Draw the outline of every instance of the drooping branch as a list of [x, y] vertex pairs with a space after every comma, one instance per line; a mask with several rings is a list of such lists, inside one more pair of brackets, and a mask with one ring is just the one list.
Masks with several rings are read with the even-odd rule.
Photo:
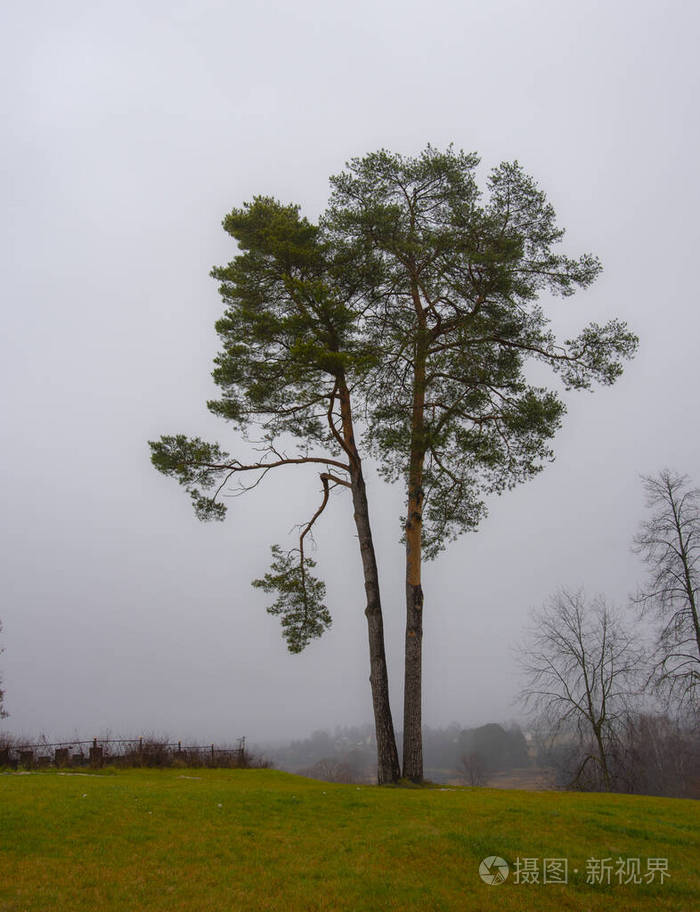
[[[326, 471], [320, 473], [323, 490], [322, 502], [300, 534], [298, 549], [285, 553], [277, 545], [272, 548], [273, 559], [269, 572], [261, 579], [254, 581], [254, 586], [277, 595], [276, 600], [267, 609], [272, 615], [281, 615], [283, 634], [291, 652], [299, 652], [314, 638], [319, 636], [331, 625], [331, 616], [325, 603], [325, 584], [310, 573], [316, 563], [305, 555], [304, 547], [306, 538], [326, 507], [333, 487], [351, 485], [342, 475], [350, 472], [350, 466], [334, 458], [318, 456], [288, 457], [271, 443], [266, 446], [268, 456], [250, 464], [232, 458], [216, 444], [207, 443], [198, 438], [189, 439], [181, 435], [174, 437], [164, 437], [150, 444], [153, 464], [164, 474], [176, 477], [189, 493], [199, 519], [223, 519], [226, 507], [215, 501], [232, 477], [244, 473], [258, 473], [255, 482], [242, 488], [248, 491], [260, 484], [269, 471], [287, 465], [321, 465]], [[211, 496], [202, 493], [214, 489]]]
[[[270, 444], [267, 449], [276, 458], [262, 459], [253, 463], [244, 463], [231, 457], [216, 444], [207, 443], [199, 438], [188, 438], [184, 435], [162, 436], [159, 441], [149, 443], [152, 463], [163, 474], [176, 478], [191, 496], [197, 516], [202, 520], [223, 519], [227, 508], [217, 500], [230, 479], [240, 474], [255, 472], [260, 474], [251, 485], [241, 485], [239, 493], [244, 493], [257, 487], [271, 470], [284, 466], [295, 465], [320, 465], [327, 469], [334, 469], [350, 473], [350, 465], [331, 457], [311, 456], [288, 457], [278, 451]], [[214, 489], [213, 495], [207, 495], [202, 492]]]
[[332, 488], [338, 485], [349, 486], [348, 482], [329, 473], [320, 473], [323, 491], [321, 503], [313, 515], [300, 532], [298, 548], [284, 553], [278, 545], [272, 548], [273, 559], [270, 571], [261, 579], [253, 580], [253, 586], [277, 595], [275, 602], [267, 608], [269, 614], [282, 616], [283, 633], [291, 652], [301, 652], [312, 638], [318, 637], [331, 625], [331, 616], [323, 601], [326, 591], [324, 583], [310, 573], [316, 563], [305, 555], [305, 540], [326, 508]]
[[312, 517], [303, 529], [299, 538], [300, 570], [301, 577], [306, 597], [304, 561], [304, 539], [310, 532], [313, 526], [325, 509], [329, 499], [330, 491], [328, 476], [322, 473], [320, 476], [323, 488], [323, 493], [322, 502]]

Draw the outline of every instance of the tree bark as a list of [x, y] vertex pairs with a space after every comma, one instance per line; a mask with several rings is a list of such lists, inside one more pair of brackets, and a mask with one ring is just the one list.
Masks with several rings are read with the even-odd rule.
[[426, 344], [420, 333], [416, 349], [412, 414], [411, 451], [409, 469], [406, 525], [405, 530], [406, 554], [406, 613], [403, 747], [403, 776], [415, 782], [423, 782], [422, 709], [422, 649], [423, 627], [423, 594], [421, 581], [422, 561], [422, 550], [423, 472], [425, 453], [425, 429], [424, 425]]
[[607, 761], [607, 754], [604, 743], [600, 724], [593, 726], [598, 749], [604, 787], [606, 791], [611, 791], [611, 784]]
[[698, 658], [700, 658], [700, 622], [692, 579], [692, 575], [686, 541], [683, 536], [682, 518], [679, 514], [679, 507], [671, 483], [667, 480], [666, 485], [668, 497], [672, 509], [674, 524], [679, 544], [678, 551], [683, 569], [683, 585], [687, 597], [696, 644], [698, 651]]
[[351, 486], [355, 522], [361, 551], [366, 597], [365, 615], [368, 627], [370, 662], [370, 681], [374, 714], [378, 762], [377, 771], [378, 785], [395, 782], [400, 778], [400, 769], [389, 696], [389, 688], [377, 563], [371, 530], [367, 497], [361, 462], [355, 442], [349, 392], [343, 380], [338, 385], [344, 445], [348, 454], [351, 468]]

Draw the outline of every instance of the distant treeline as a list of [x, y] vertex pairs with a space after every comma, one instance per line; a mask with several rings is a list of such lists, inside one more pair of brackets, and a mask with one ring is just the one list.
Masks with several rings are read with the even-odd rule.
[[[479, 727], [467, 728], [454, 724], [443, 729], [424, 727], [423, 734], [426, 779], [441, 782], [463, 778], [462, 761], [465, 756], [478, 757], [478, 764], [484, 775], [526, 767], [531, 764], [526, 738], [519, 726], [490, 723]], [[295, 740], [284, 746], [265, 747], [264, 752], [279, 768], [292, 772], [340, 781], [372, 781], [376, 774], [376, 747], [373, 726], [368, 725], [355, 727], [338, 727], [333, 734], [320, 730], [305, 739]], [[397, 736], [400, 750], [402, 738], [400, 731]]]

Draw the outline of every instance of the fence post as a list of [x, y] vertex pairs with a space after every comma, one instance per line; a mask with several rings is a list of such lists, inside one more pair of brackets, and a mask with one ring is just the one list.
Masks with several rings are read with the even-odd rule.
[[98, 768], [103, 766], [104, 755], [103, 752], [103, 748], [97, 746], [97, 739], [93, 738], [93, 744], [89, 751], [89, 758], [91, 766]]

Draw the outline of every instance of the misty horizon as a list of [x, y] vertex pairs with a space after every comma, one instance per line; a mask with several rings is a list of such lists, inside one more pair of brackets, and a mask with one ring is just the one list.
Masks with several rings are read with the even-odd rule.
[[[249, 585], [268, 568], [270, 544], [289, 541], [318, 499], [318, 477], [282, 471], [231, 505], [224, 524], [198, 522], [184, 493], [152, 469], [146, 442], [168, 432], [199, 435], [238, 455], [251, 447], [205, 409], [216, 391], [210, 373], [219, 345], [213, 325], [224, 309], [209, 270], [234, 258], [237, 248], [220, 227], [225, 213], [262, 193], [296, 204], [313, 221], [326, 206], [330, 178], [349, 158], [383, 148], [415, 156], [429, 143], [480, 153], [479, 180], [500, 161], [518, 159], [546, 193], [566, 231], [562, 251], [598, 254], [605, 270], [592, 287], [564, 300], [541, 296], [557, 335], [568, 338], [592, 320], [625, 319], [640, 338], [639, 352], [614, 387], [562, 394], [569, 411], [553, 443], [557, 458], [529, 483], [487, 500], [488, 517], [425, 567], [424, 725], [435, 728], [522, 719], [515, 702], [521, 685], [513, 658], [530, 614], [561, 586], [604, 595], [623, 610], [646, 574], [630, 543], [646, 512], [640, 476], [669, 467], [700, 482], [700, 433], [694, 420], [699, 322], [693, 296], [697, 235], [697, 9], [682, 3], [544, 3], [535, 9], [507, 0], [491, 5], [356, 4], [329, 8], [315, 0], [242, 9], [214, 1], [90, 6], [72, 0], [57, 7], [34, 2], [4, 10], [3, 264], [1, 549], [0, 672], [9, 717], [0, 721], [0, 734], [95, 737], [107, 730], [137, 737], [153, 731], [210, 742], [246, 737], [250, 743], [369, 723], [371, 712], [363, 590], [348, 496], [335, 495], [317, 533], [316, 568], [327, 584], [333, 627], [300, 655], [289, 655], [265, 595]], [[401, 538], [402, 486], [382, 483], [372, 459], [365, 459], [371, 518], [378, 553], [394, 724], [400, 731], [403, 680], [404, 556]]]

